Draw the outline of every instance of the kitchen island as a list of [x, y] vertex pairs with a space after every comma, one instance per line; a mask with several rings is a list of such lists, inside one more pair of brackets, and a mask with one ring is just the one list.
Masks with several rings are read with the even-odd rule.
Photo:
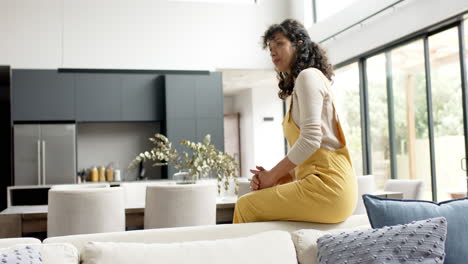
[[[30, 236], [39, 233], [47, 233], [47, 219], [48, 205], [36, 205], [34, 206], [13, 206], [6, 209], [0, 213], [0, 238]], [[227, 198], [217, 198], [216, 224], [231, 223], [232, 220], [235, 203], [237, 199], [233, 197]], [[126, 218], [126, 230], [132, 230], [143, 229], [144, 213], [144, 208], [125, 208]]]
[[[17, 186], [9, 187], [8, 192], [8, 201], [9, 207], [0, 213], [0, 238], [30, 236], [43, 237], [47, 230], [47, 213], [48, 211], [47, 200], [41, 202], [44, 198], [51, 186], [42, 185], [40, 186]], [[143, 190], [147, 184], [175, 184], [175, 181], [165, 180], [157, 180], [155, 181], [117, 182], [112, 182], [108, 183], [111, 187], [118, 186], [126, 187], [131, 191], [126, 194], [127, 198], [125, 209], [126, 217], [126, 230], [132, 230], [143, 229], [145, 203], [144, 198], [145, 196]], [[217, 201], [216, 224], [231, 223], [235, 204], [237, 200], [237, 196], [230, 195], [228, 196], [218, 196]], [[35, 205], [25, 204], [21, 205], [15, 204], [15, 191], [20, 190], [22, 195], [27, 195], [27, 190], [31, 190], [36, 194], [39, 204]], [[33, 196], [28, 199], [35, 200]], [[94, 185], [100, 183], [90, 183]]]

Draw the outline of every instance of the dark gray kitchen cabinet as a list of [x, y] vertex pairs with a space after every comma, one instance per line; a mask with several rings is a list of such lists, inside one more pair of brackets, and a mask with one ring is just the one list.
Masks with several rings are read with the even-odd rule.
[[189, 150], [178, 143], [182, 140], [189, 140], [194, 141], [197, 137], [197, 131], [195, 130], [196, 126], [197, 120], [193, 119], [181, 119], [176, 121], [172, 120], [170, 123], [171, 133], [168, 133], [168, 138], [173, 142], [173, 146], [177, 148], [178, 151], [187, 151]]
[[76, 120], [79, 121], [89, 122], [98, 121], [121, 121], [122, 114], [121, 111], [122, 89], [122, 74], [106, 73], [77, 73], [75, 76], [75, 88]]
[[203, 142], [204, 137], [209, 133], [211, 137], [211, 141], [219, 150], [224, 151], [224, 119], [214, 118], [198, 118], [197, 120], [196, 133], [196, 137], [198, 141]]
[[196, 119], [196, 108], [197, 104], [196, 97], [196, 82], [197, 76], [185, 75], [166, 75], [166, 119]]
[[12, 111], [13, 121], [48, 121], [75, 120], [74, 103], [74, 93], [73, 74], [67, 73], [60, 73], [56, 70], [12, 69]]
[[164, 76], [153, 74], [126, 74], [122, 76], [122, 117], [122, 121], [161, 121], [165, 119], [165, 112], [164, 103], [165, 99], [164, 94]]
[[214, 72], [207, 75], [200, 75], [195, 79], [196, 105], [196, 112], [197, 118], [219, 118], [223, 119], [224, 116], [223, 101], [222, 76], [220, 72]]
[[[169, 139], [174, 143], [178, 150], [186, 150], [177, 143], [184, 138], [193, 141], [202, 141], [207, 134], [210, 134], [212, 142], [218, 149], [224, 151], [224, 140], [223, 97], [221, 73], [216, 72], [203, 75], [181, 75], [183, 74], [166, 75], [165, 81], [166, 85], [165, 97], [166, 99], [166, 133]], [[170, 179], [175, 171], [173, 168], [169, 168], [168, 173]]]

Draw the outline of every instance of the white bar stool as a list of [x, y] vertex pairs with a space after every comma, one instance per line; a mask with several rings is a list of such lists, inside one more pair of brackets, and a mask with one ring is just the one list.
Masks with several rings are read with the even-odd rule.
[[188, 226], [207, 225], [212, 225], [216, 224], [216, 208], [217, 186], [215, 182], [202, 182], [194, 184], [148, 185], [146, 191], [146, 201], [144, 217], [144, 229]]
[[122, 187], [113, 187], [111, 188], [104, 188], [50, 189], [48, 195], [48, 208], [47, 229], [48, 237], [70, 235], [110, 232], [125, 231], [125, 210], [124, 193]]

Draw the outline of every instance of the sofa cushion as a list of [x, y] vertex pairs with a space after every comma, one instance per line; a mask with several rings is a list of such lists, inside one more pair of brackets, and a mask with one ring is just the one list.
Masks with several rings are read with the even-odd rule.
[[73, 245], [66, 243], [53, 243], [49, 244], [36, 245], [40, 248], [42, 254], [44, 263], [47, 264], [78, 264], [80, 260], [79, 254], [77, 249]]
[[468, 258], [468, 230], [468, 198], [454, 200], [438, 203], [428, 201], [402, 200], [385, 199], [365, 194], [363, 198], [371, 225], [375, 228], [386, 226], [409, 223], [413, 221], [442, 216], [447, 219], [447, 239], [445, 244], [446, 252], [445, 263], [454, 264], [465, 263]]
[[371, 229], [364, 231], [343, 232], [337, 235], [326, 235], [317, 239], [318, 249], [318, 259], [320, 264], [343, 263], [366, 263], [370, 264], [391, 263], [442, 263], [444, 259], [445, 255], [444, 249], [447, 230], [447, 223], [446, 219], [442, 217], [438, 217], [402, 225], [391, 226], [378, 229]]
[[270, 231], [242, 238], [175, 243], [159, 244], [129, 243], [101, 242], [91, 242], [86, 245], [83, 252], [82, 259], [82, 264], [119, 264], [136, 263], [140, 264], [151, 263], [221, 263], [225, 264], [254, 263], [280, 263], [284, 264], [289, 263], [297, 263], [295, 249], [289, 233], [284, 231]]
[[[79, 264], [79, 256], [78, 251], [73, 245], [66, 243], [51, 243], [46, 245], [44, 244], [20, 244], [16, 245], [6, 248], [0, 249], [0, 254], [6, 254], [9, 252], [13, 251], [13, 252], [26, 250], [26, 253], [29, 249], [31, 251], [38, 252], [41, 258], [42, 263], [46, 264]], [[31, 262], [34, 263], [41, 263], [41, 262]]]
[[318, 263], [317, 256], [318, 251], [317, 246], [317, 239], [325, 235], [330, 234], [332, 235], [341, 233], [342, 232], [351, 232], [355, 230], [361, 231], [369, 229], [370, 225], [364, 225], [353, 228], [343, 229], [337, 229], [325, 231], [313, 229], [303, 229], [292, 232], [291, 236], [294, 243], [299, 264], [314, 264]]
[[244, 237], [263, 232], [275, 230], [279, 230], [291, 232], [301, 229], [308, 229], [327, 230], [339, 228], [348, 228], [369, 224], [368, 215], [353, 215], [343, 222], [336, 224], [326, 224], [286, 221], [280, 221], [262, 222], [238, 224], [229, 224], [171, 228], [167, 228], [119, 232], [108, 233], [90, 234], [56, 237], [47, 238], [43, 243], [72, 243], [80, 252], [89, 241], [101, 242], [127, 242], [150, 243], [162, 243], [181, 242], [235, 238]]

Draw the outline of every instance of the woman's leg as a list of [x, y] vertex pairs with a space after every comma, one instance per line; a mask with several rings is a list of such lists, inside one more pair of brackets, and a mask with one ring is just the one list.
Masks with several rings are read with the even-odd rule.
[[349, 202], [348, 195], [343, 195], [347, 192], [341, 187], [332, 187], [328, 185], [319, 176], [311, 175], [301, 180], [249, 193], [239, 198], [236, 204], [234, 212], [233, 223], [239, 223], [269, 221], [297, 221], [327, 223], [337, 223], [343, 221], [348, 217], [348, 213], [343, 210]]
[[240, 223], [266, 221], [283, 220], [293, 220], [299, 209], [299, 207], [296, 203], [298, 198], [300, 198], [301, 188], [298, 182], [292, 182], [287, 184], [279, 185], [261, 190], [252, 192], [242, 196], [238, 200], [235, 207], [234, 214], [233, 223]]

